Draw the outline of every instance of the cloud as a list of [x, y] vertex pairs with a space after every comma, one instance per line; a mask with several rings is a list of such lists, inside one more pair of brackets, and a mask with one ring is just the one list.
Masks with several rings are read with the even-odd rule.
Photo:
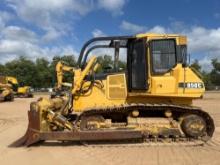
[[207, 29], [203, 27], [195, 26], [197, 27], [193, 27], [188, 30], [185, 31], [185, 33], [189, 36], [190, 48], [192, 52], [201, 51], [215, 51], [220, 50], [218, 43], [220, 43], [220, 28], [212, 29]]
[[[68, 44], [65, 37], [70, 36], [71, 34], [71, 38], [77, 38], [74, 33], [74, 25], [78, 20], [87, 15], [87, 14], [96, 10], [104, 10], [114, 15], [119, 15], [123, 13], [123, 8], [127, 0], [45, 0], [4, 0], [6, 7], [14, 11], [9, 13], [4, 11], [0, 11], [0, 58], [1, 63], [3, 63], [17, 57], [17, 56], [24, 55], [34, 59], [34, 58], [39, 57], [46, 57], [50, 58], [55, 55], [70, 54], [79, 54], [73, 46]], [[105, 35], [100, 29], [95, 29], [92, 34], [95, 36], [103, 36]], [[9, 21], [13, 19], [19, 22], [19, 26], [12, 25]]]
[[[206, 56], [204, 57], [200, 60], [199, 59], [199, 63], [202, 67], [202, 70], [209, 71], [211, 71], [213, 67], [212, 68], [211, 61], [212, 61], [210, 57]], [[194, 62], [193, 60], [192, 62]]]
[[4, 11], [0, 11], [0, 30], [4, 28], [6, 23], [10, 20], [11, 20], [13, 16], [11, 16], [13, 15], [9, 13]]
[[19, 19], [26, 22], [26, 23], [31, 24], [45, 31], [45, 37], [51, 39], [49, 40], [58, 38], [56, 37], [58, 36], [54, 37], [54, 31], [60, 33], [60, 31], [67, 31], [69, 28], [69, 23], [64, 19], [68, 12], [69, 14], [73, 13], [81, 15], [85, 14], [87, 12], [87, 8], [86, 5], [82, 5], [84, 1], [74, 1], [74, 5], [72, 0], [46, 0], [48, 1], [40, 0], [7, 0], [8, 3], [16, 13]]
[[131, 33], [138, 33], [146, 31], [146, 27], [144, 26], [139, 25], [126, 21], [122, 21], [121, 25], [120, 26], [121, 29], [127, 31]]
[[1, 32], [3, 38], [11, 40], [15, 40], [26, 41], [33, 43], [33, 42], [37, 42], [37, 37], [36, 33], [25, 28], [23, 28], [16, 26], [8, 26], [4, 28]]
[[99, 29], [94, 29], [92, 32], [93, 37], [102, 37], [107, 35], [102, 31]]
[[1, 55], [6, 54], [11, 54], [24, 55], [28, 55], [32, 56], [43, 53], [38, 49], [40, 48], [35, 45], [29, 42], [14, 40], [4, 39], [6, 40], [1, 40], [0, 43], [0, 53]]
[[31, 59], [35, 59], [39, 57], [44, 57], [50, 60], [53, 56], [58, 55], [69, 55], [71, 54], [78, 55], [78, 52], [70, 45], [64, 45], [66, 46], [60, 45], [54, 45], [51, 47], [44, 45], [46, 46], [41, 46], [41, 43], [44, 38], [39, 37], [36, 33], [28, 29], [16, 26], [7, 26], [3, 28], [3, 29], [0, 33], [1, 38], [0, 41], [0, 55], [1, 63], [4, 63], [9, 61], [19, 56], [26, 56]]
[[[42, 0], [6, 0], [10, 6], [14, 9], [21, 18], [26, 19], [29, 21], [31, 20], [28, 20], [34, 16], [38, 16], [37, 15], [41, 17], [43, 15], [49, 17], [50, 17], [57, 14], [63, 14], [66, 12], [74, 12], [80, 15], [84, 15], [88, 13], [93, 7], [93, 1], [91, 0], [61, 0], [46, 0], [48, 1]], [[37, 17], [34, 19], [38, 19]]]
[[98, 0], [98, 3], [99, 7], [104, 9], [113, 13], [113, 15], [119, 15], [123, 14], [122, 8], [123, 8], [126, 2], [126, 0]]
[[126, 31], [133, 34], [139, 33], [143, 33], [147, 32], [152, 33], [158, 33], [163, 34], [167, 32], [168, 30], [169, 32], [169, 30], [162, 26], [161, 25], [157, 25], [151, 28], [149, 28], [146, 26], [136, 24], [123, 20], [120, 25], [119, 27], [124, 31]]
[[44, 42], [48, 42], [53, 41], [61, 37], [62, 36], [66, 35], [66, 32], [62, 30], [59, 31], [51, 27], [52, 28], [48, 28], [47, 32], [43, 35], [42, 39]]
[[65, 46], [54, 46], [50, 48], [51, 47], [40, 47], [40, 46], [29, 42], [23, 41], [5, 40], [1, 40], [0, 43], [0, 53], [1, 63], [4, 63], [19, 56], [26, 56], [33, 60], [40, 57], [44, 57], [48, 59], [49, 60], [51, 60], [53, 56], [58, 55], [77, 55], [78, 53], [73, 47], [69, 45]]
[[[47, 42], [58, 38], [73, 30], [75, 21], [80, 19], [83, 15], [84, 16], [90, 12], [95, 11], [93, 10], [103, 9], [109, 12], [113, 15], [117, 15], [123, 13], [122, 9], [125, 4], [127, 0], [45, 0], [6, 0], [8, 6], [12, 8], [16, 13], [19, 19], [32, 24], [45, 31], [45, 35], [44, 38]], [[70, 16], [72, 21], [67, 20]]]
[[167, 33], [168, 30], [163, 27], [159, 25], [155, 26], [148, 30], [148, 32], [155, 33], [163, 34]]

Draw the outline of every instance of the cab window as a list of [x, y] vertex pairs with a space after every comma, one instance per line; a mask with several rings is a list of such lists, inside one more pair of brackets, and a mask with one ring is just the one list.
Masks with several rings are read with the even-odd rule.
[[175, 40], [173, 39], [168, 39], [164, 40], [152, 40], [150, 44], [152, 69], [153, 74], [163, 74], [167, 72], [171, 69], [176, 65], [176, 47]]
[[115, 63], [116, 63], [114, 55], [115, 55], [115, 49], [113, 48], [103, 48], [99, 49], [96, 49], [89, 54], [87, 58], [87, 63], [91, 56], [95, 55], [97, 58], [97, 60], [100, 65], [100, 66], [97, 71], [97, 73], [111, 73], [126, 72], [127, 68], [127, 48], [120, 48], [119, 51], [118, 68], [117, 70], [115, 67], [116, 66]]

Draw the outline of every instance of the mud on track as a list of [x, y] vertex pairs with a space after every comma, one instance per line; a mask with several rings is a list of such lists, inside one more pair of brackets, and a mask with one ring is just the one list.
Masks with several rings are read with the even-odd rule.
[[37, 99], [38, 95], [34, 98], [16, 98], [14, 102], [0, 103], [0, 165], [30, 165], [48, 164], [59, 165], [79, 164], [82, 165], [101, 164], [110, 165], [114, 164], [137, 165], [163, 165], [167, 164], [172, 165], [192, 165], [199, 164], [206, 165], [207, 164], [220, 165], [220, 93], [210, 92], [205, 95], [204, 100], [198, 100], [194, 101], [194, 105], [199, 106], [211, 114], [215, 121], [216, 129], [214, 136], [205, 146], [198, 146], [194, 147], [184, 146], [171, 146], [140, 145], [142, 144], [135, 145], [127, 144], [113, 145], [82, 145], [75, 143], [48, 143], [28, 148], [10, 148], [7, 146], [25, 133], [27, 125], [27, 112], [30, 102]]

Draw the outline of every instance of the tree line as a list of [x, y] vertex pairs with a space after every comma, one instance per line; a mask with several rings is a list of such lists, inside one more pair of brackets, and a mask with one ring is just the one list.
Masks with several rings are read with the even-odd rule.
[[218, 86], [219, 89], [220, 87], [220, 62], [216, 59], [212, 59], [211, 63], [212, 65], [212, 70], [209, 72], [202, 70], [201, 64], [200, 66], [198, 59], [197, 61], [196, 59], [190, 66], [199, 72], [202, 76], [202, 78], [205, 84], [207, 90], [208, 89], [214, 89]]
[[[63, 56], [54, 56], [52, 60], [53, 61], [50, 61], [45, 58], [38, 58], [34, 61], [24, 56], [20, 56], [20, 57], [4, 64], [0, 64], [0, 75], [7, 76], [11, 76], [16, 77], [20, 85], [26, 85], [30, 86], [34, 88], [50, 88], [55, 86], [57, 80], [56, 79], [56, 72], [55, 68], [58, 61], [62, 61], [65, 65], [75, 67], [77, 64], [76, 60], [74, 55], [67, 55]], [[113, 62], [112, 57], [108, 55], [103, 55], [105, 56], [99, 56], [97, 59], [101, 67], [99, 68], [98, 72], [104, 72], [104, 68], [106, 68], [110, 66], [113, 67]], [[64, 80], [70, 82], [72, 79], [72, 75], [69, 73], [64, 73]], [[125, 62], [119, 61], [119, 68], [123, 68], [121, 69], [124, 70], [126, 66]]]
[[0, 74], [6, 76], [13, 76], [17, 78], [20, 84], [26, 85], [30, 86], [34, 88], [45, 88], [54, 87], [54, 86], [56, 82], [56, 74], [55, 67], [58, 61], [62, 61], [66, 64], [71, 66], [75, 66], [76, 62], [74, 56], [55, 56], [52, 60], [51, 62], [48, 60], [44, 58], [38, 58], [34, 61], [31, 60], [24, 56], [20, 56], [20, 57], [4, 64], [0, 64]]
[[[24, 56], [20, 56], [20, 57], [4, 64], [0, 64], [0, 74], [7, 76], [15, 76], [21, 84], [30, 86], [34, 88], [45, 88], [54, 87], [56, 80], [56, 74], [55, 67], [58, 61], [63, 61], [66, 65], [71, 66], [76, 66], [76, 58], [72, 55], [67, 55], [63, 56], [57, 56], [53, 57], [52, 62], [44, 58], [38, 58], [34, 61]], [[213, 69], [209, 72], [203, 70], [198, 60], [195, 60], [190, 66], [200, 73], [203, 80], [206, 86], [206, 88], [211, 89], [216, 86], [220, 86], [220, 63], [217, 59], [213, 59], [212, 62]], [[98, 56], [98, 61], [101, 66], [98, 72], [103, 72], [103, 69], [113, 65], [113, 61], [110, 55]], [[122, 61], [119, 61], [119, 66], [120, 70], [125, 70], [126, 67], [126, 63]], [[71, 76], [67, 73], [64, 78], [71, 80]]]

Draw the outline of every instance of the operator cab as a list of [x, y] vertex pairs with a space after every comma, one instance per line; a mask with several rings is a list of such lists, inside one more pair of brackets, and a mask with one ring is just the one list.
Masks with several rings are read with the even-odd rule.
[[[174, 37], [165, 38], [160, 35], [156, 39], [152, 38], [148, 38], [147, 33], [146, 36], [140, 37], [127, 36], [115, 37], [101, 37], [95, 38], [87, 42], [82, 49], [79, 57], [78, 64], [80, 68], [84, 68], [88, 59], [92, 52], [98, 57], [98, 61], [101, 65], [102, 68], [99, 73], [96, 73], [96, 79], [106, 79], [107, 76], [117, 74], [123, 72], [126, 74], [128, 92], [135, 91], [148, 91], [150, 82], [149, 77], [152, 76], [158, 76], [163, 75], [169, 72], [178, 64], [176, 63], [181, 63], [186, 67], [186, 44], [177, 45], [176, 36]], [[103, 49], [106, 51], [100, 51], [102, 57], [99, 56], [97, 49]]]

